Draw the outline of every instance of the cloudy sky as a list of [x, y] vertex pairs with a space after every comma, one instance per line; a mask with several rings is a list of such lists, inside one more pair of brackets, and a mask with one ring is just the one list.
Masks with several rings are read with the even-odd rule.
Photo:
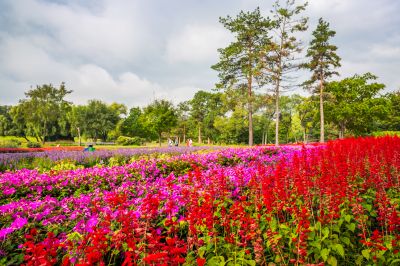
[[[23, 97], [26, 90], [39, 84], [51, 83], [57, 86], [63, 81], [73, 92], [69, 99], [78, 105], [94, 98], [109, 102], [117, 101], [131, 106], [138, 105], [142, 106], [152, 101], [154, 97], [168, 99], [177, 102], [191, 98], [198, 89], [211, 90], [217, 81], [217, 73], [209, 68], [218, 61], [217, 48], [224, 47], [231, 41], [231, 36], [218, 22], [219, 16], [235, 15], [241, 10], [250, 11], [259, 6], [264, 14], [268, 15], [273, 0], [66, 0], [0, 0], [0, 105], [17, 103]], [[302, 38], [307, 43], [319, 17], [323, 17], [337, 33], [333, 41], [339, 48], [338, 52], [342, 59], [341, 76], [345, 77], [358, 73], [371, 72], [379, 76], [379, 81], [387, 85], [387, 91], [400, 89], [400, 0], [367, 1], [363, 0], [310, 0], [306, 14], [310, 17], [310, 29]]]

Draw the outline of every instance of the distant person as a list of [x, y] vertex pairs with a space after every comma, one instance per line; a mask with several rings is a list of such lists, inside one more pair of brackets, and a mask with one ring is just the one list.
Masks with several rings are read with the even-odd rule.
[[168, 147], [172, 147], [173, 143], [173, 142], [169, 137], [168, 139]]
[[179, 138], [175, 138], [175, 140], [174, 144], [177, 148], [179, 144], [178, 139]]
[[192, 147], [192, 141], [193, 140], [189, 139], [189, 147]]
[[87, 145], [89, 146], [85, 148], [84, 151], [94, 152], [95, 150], [95, 149], [91, 143], [90, 145]]

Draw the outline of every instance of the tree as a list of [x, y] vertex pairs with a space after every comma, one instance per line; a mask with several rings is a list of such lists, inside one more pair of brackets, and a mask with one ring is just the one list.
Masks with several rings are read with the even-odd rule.
[[95, 142], [99, 137], [104, 141], [106, 141], [110, 132], [116, 128], [116, 126], [120, 120], [122, 114], [126, 111], [126, 107], [120, 104], [114, 103], [109, 105], [99, 100], [89, 100], [88, 104], [83, 106], [74, 106], [69, 116], [70, 121], [73, 126], [73, 132], [77, 132], [79, 137], [82, 133], [83, 134], [88, 137], [93, 139]]
[[177, 123], [177, 117], [176, 112], [171, 102], [164, 100], [155, 100], [154, 102], [144, 108], [144, 114], [146, 122], [147, 127], [148, 127], [158, 134], [159, 144], [161, 147], [161, 141], [162, 133], [170, 131]]
[[218, 50], [220, 54], [220, 62], [212, 66], [213, 69], [219, 72], [220, 83], [216, 87], [228, 89], [235, 87], [246, 92], [246, 97], [248, 117], [248, 142], [251, 147], [253, 144], [253, 90], [255, 79], [259, 72], [260, 59], [260, 55], [263, 47], [269, 42], [268, 33], [271, 27], [270, 21], [261, 16], [259, 8], [251, 12], [245, 12], [241, 11], [237, 17], [233, 18], [229, 16], [225, 18], [220, 18], [220, 23], [235, 35], [235, 41], [231, 43], [228, 47]]
[[302, 98], [302, 102], [296, 106], [297, 112], [299, 116], [300, 123], [303, 130], [303, 142], [306, 143], [308, 142], [308, 132], [309, 130], [312, 126], [316, 110], [315, 111], [315, 106], [312, 97], [308, 97], [306, 98]]
[[314, 89], [314, 93], [319, 94], [320, 110], [320, 142], [325, 142], [324, 127], [324, 88], [326, 83], [329, 78], [335, 75], [340, 75], [335, 71], [333, 69], [341, 66], [340, 63], [341, 58], [336, 54], [337, 46], [330, 44], [329, 39], [335, 36], [336, 32], [329, 28], [329, 23], [320, 18], [317, 28], [312, 32], [313, 38], [311, 41], [306, 55], [310, 61], [302, 65], [305, 68], [311, 71], [312, 73], [311, 79], [305, 82], [306, 87], [311, 88], [315, 83], [319, 83]]
[[386, 87], [382, 84], [373, 82], [378, 78], [370, 73], [367, 73], [363, 75], [358, 75], [338, 81], [327, 83], [326, 88], [326, 92], [329, 96], [329, 99], [326, 104], [326, 108], [327, 120], [334, 123], [339, 129], [339, 137], [343, 138], [347, 129], [356, 135], [363, 135], [371, 132], [374, 128], [376, 122], [386, 116], [388, 111], [385, 100], [377, 96], [379, 91]]
[[280, 106], [279, 101], [282, 89], [290, 86], [291, 79], [290, 75], [292, 71], [300, 66], [297, 62], [298, 58], [295, 57], [301, 52], [301, 42], [298, 41], [295, 35], [297, 32], [301, 32], [307, 29], [308, 17], [298, 17], [305, 9], [307, 5], [307, 1], [304, 5], [296, 5], [294, 0], [286, 0], [284, 6], [280, 5], [280, 1], [276, 1], [271, 12], [272, 12], [273, 16], [272, 22], [275, 33], [271, 42], [264, 47], [264, 51], [262, 69], [267, 72], [266, 78], [266, 82], [272, 81], [275, 100], [275, 115], [276, 119], [275, 128], [275, 145], [279, 146], [279, 133], [280, 111]]
[[390, 105], [389, 124], [389, 129], [392, 130], [396, 131], [400, 131], [400, 90], [397, 91], [392, 93], [388, 95], [389, 101], [390, 101]]
[[275, 100], [272, 96], [267, 94], [263, 98], [264, 103], [263, 110], [263, 115], [265, 123], [264, 124], [264, 129], [262, 135], [262, 144], [267, 144], [268, 142], [268, 134], [273, 118], [275, 114], [275, 109], [276, 111], [274, 104]]
[[151, 139], [151, 132], [145, 128], [145, 119], [142, 110], [138, 107], [134, 107], [130, 109], [129, 114], [123, 121], [120, 129], [122, 134], [126, 136], [133, 137], [139, 137], [149, 139]]
[[182, 139], [179, 139], [184, 143], [186, 143], [186, 139], [188, 123], [189, 118], [190, 106], [190, 101], [186, 101], [179, 103], [176, 112], [177, 112], [178, 122], [177, 127], [178, 125], [177, 131], [182, 134]]
[[190, 102], [191, 107], [190, 112], [191, 117], [197, 122], [198, 128], [198, 142], [202, 144], [202, 130], [208, 139], [215, 137], [214, 127], [213, 125], [216, 117], [223, 114], [223, 108], [222, 104], [221, 93], [213, 93], [202, 91], [198, 91]]
[[23, 121], [26, 125], [27, 128], [31, 129], [37, 138], [44, 143], [49, 135], [56, 133], [59, 121], [66, 121], [62, 119], [65, 114], [65, 110], [69, 107], [70, 103], [63, 99], [73, 91], [67, 90], [64, 83], [62, 83], [58, 89], [49, 84], [45, 84], [41, 86], [37, 86], [36, 89], [32, 89], [25, 93], [27, 99], [20, 100], [17, 108], [12, 112], [14, 116], [13, 120], [18, 123]]
[[13, 128], [12, 119], [11, 115], [10, 114], [11, 106], [0, 106], [0, 136], [3, 136], [12, 135]]

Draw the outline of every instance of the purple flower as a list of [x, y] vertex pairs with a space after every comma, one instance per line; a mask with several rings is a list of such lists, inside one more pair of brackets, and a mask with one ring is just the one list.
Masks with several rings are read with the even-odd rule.
[[3, 194], [6, 195], [11, 195], [15, 193], [16, 191], [17, 190], [13, 187], [9, 188], [5, 188], [3, 191]]
[[12, 233], [14, 230], [11, 228], [2, 228], [4, 229], [0, 229], [0, 240], [4, 240], [8, 234]]
[[28, 220], [25, 218], [21, 218], [19, 217], [15, 219], [13, 223], [12, 223], [10, 227], [14, 229], [15, 231], [15, 229], [19, 229], [21, 228], [28, 223]]

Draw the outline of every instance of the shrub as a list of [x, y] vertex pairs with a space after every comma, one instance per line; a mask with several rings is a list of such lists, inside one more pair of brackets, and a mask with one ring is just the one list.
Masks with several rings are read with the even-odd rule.
[[116, 143], [120, 145], [126, 146], [131, 145], [139, 145], [143, 144], [144, 140], [142, 138], [138, 137], [133, 137], [121, 136], [117, 139]]
[[28, 142], [27, 145], [28, 148], [41, 148], [41, 144], [37, 142]]
[[3, 148], [17, 148], [23, 143], [17, 139], [7, 139], [9, 140], [4, 140], [0, 142], [0, 147]]

